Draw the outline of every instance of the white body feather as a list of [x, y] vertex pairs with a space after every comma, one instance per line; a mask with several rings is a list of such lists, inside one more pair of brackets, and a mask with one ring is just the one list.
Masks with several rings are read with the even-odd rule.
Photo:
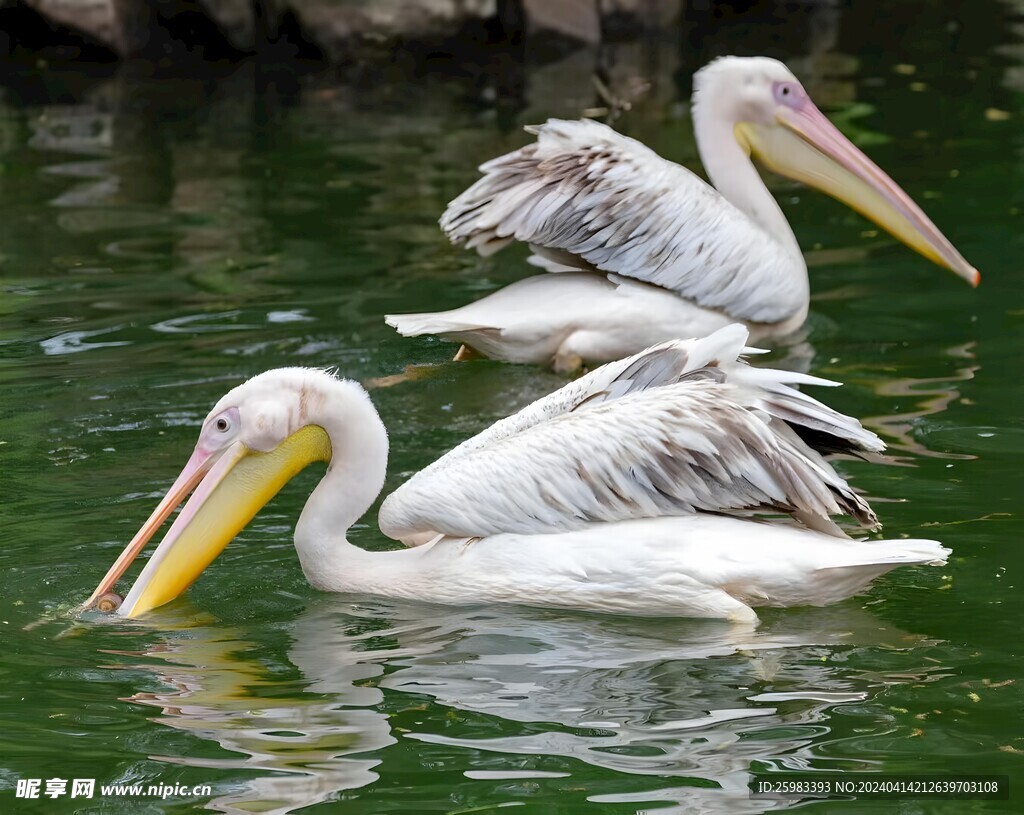
[[387, 553], [387, 568], [357, 568], [335, 561], [302, 564], [312, 583], [325, 590], [375, 593], [395, 597], [447, 604], [483, 604], [506, 603], [635, 615], [721, 618], [754, 622], [756, 607], [821, 606], [843, 600], [863, 590], [875, 578], [902, 565], [943, 564], [950, 550], [930, 540], [905, 540], [868, 542], [837, 538], [794, 527], [719, 516], [695, 515], [687, 517], [649, 519], [592, 525], [572, 532], [534, 535], [499, 534], [479, 539], [444, 538], [405, 552]]
[[[704, 336], [735, 321], [722, 312], [703, 308], [669, 291], [653, 285], [612, 275], [567, 272], [534, 276], [515, 283], [463, 307], [444, 312], [385, 316], [386, 322], [404, 336], [436, 335], [468, 346], [487, 357], [517, 363], [550, 365], [557, 371], [575, 371], [585, 362], [618, 360], [641, 349], [678, 336], [682, 327], [687, 335]], [[766, 332], [755, 331], [755, 338]]]

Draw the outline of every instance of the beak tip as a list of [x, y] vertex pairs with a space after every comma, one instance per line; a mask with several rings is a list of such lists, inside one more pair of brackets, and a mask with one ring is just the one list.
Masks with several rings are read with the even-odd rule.
[[968, 282], [975, 288], [980, 284], [981, 278], [980, 272], [975, 268], [971, 267]]

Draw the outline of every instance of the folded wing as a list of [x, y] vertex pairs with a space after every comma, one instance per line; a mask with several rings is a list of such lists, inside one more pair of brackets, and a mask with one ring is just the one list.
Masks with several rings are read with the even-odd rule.
[[488, 255], [515, 240], [529, 244], [539, 257], [536, 262], [551, 271], [569, 269], [598, 270], [656, 284], [708, 308], [722, 309], [739, 320], [772, 323], [789, 318], [799, 306], [801, 294], [786, 287], [789, 276], [776, 273], [794, 262], [780, 243], [768, 239], [761, 228], [690, 171], [661, 157], [641, 143], [597, 122], [549, 120], [546, 124], [527, 129], [537, 134], [537, 142], [481, 165], [483, 177], [450, 203], [439, 224], [451, 240]]
[[400, 540], [433, 533], [464, 537], [511, 532], [528, 534], [577, 529], [589, 523], [704, 512], [745, 513], [756, 511], [789, 514], [808, 527], [843, 535], [829, 517], [848, 514], [867, 529], [879, 526], [873, 512], [822, 456], [832, 452], [859, 454], [883, 449], [881, 441], [857, 422], [791, 387], [794, 383], [835, 384], [802, 374], [749, 367], [738, 359], [747, 335], [742, 326], [729, 326], [704, 339], [669, 342], [599, 369], [536, 402], [464, 443], [412, 478], [384, 501], [380, 514], [381, 530]]

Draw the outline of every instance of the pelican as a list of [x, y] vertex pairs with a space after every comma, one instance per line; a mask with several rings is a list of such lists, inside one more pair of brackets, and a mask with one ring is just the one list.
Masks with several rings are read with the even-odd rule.
[[981, 277], [900, 187], [840, 133], [816, 107], [796, 78], [781, 62], [766, 58], [722, 57], [696, 72], [692, 116], [698, 150], [713, 188], [686, 169], [598, 122], [553, 120], [526, 130], [537, 135], [536, 142], [481, 165], [482, 178], [450, 203], [439, 224], [451, 240], [488, 256], [514, 241], [526, 242], [534, 253], [531, 262], [555, 274], [530, 277], [467, 306], [444, 312], [386, 316], [387, 323], [406, 336], [433, 334], [461, 343], [466, 351], [513, 362], [551, 364], [561, 371], [620, 358], [653, 344], [681, 336], [703, 336], [734, 321], [746, 323], [755, 340], [788, 334], [802, 326], [810, 306], [807, 267], [791, 227], [754, 167], [752, 156], [771, 170], [818, 188], [851, 206], [927, 258], [977, 285]]
[[[401, 486], [380, 507], [381, 532], [413, 546], [399, 551], [367, 552], [347, 541], [346, 532], [369, 508], [384, 485], [388, 451], [387, 432], [366, 392], [357, 384], [316, 369], [286, 368], [265, 372], [228, 392], [205, 419], [193, 454], [171, 489], [105, 576], [85, 606], [110, 590], [138, 552], [189, 491], [195, 490], [117, 611], [132, 618], [168, 602], [185, 590], [288, 479], [313, 461], [327, 462], [327, 472], [310, 496], [295, 526], [295, 544], [304, 575], [315, 588], [445, 604], [514, 604], [629, 614], [725, 618], [754, 623], [756, 606], [825, 605], [860, 591], [874, 578], [900, 565], [944, 563], [949, 550], [929, 540], [858, 541], [850, 539], [831, 517], [846, 514], [867, 530], [879, 527], [875, 514], [822, 457], [829, 452], [860, 454], [882, 450], [883, 442], [858, 423], [793, 388], [793, 384], [837, 384], [803, 374], [750, 367], [740, 360], [749, 332], [733, 324], [704, 339], [670, 341], [592, 371], [461, 444]], [[764, 522], [747, 516], [755, 512], [789, 515], [790, 522]]]

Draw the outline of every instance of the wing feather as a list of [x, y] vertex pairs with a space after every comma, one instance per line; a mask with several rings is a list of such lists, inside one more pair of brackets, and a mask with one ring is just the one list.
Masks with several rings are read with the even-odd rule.
[[829, 516], [849, 515], [866, 528], [877, 528], [877, 519], [869, 506], [835, 471], [822, 455], [837, 450], [859, 454], [883, 449], [882, 441], [853, 418], [842, 415], [792, 387], [793, 383], [835, 384], [798, 373], [751, 368], [738, 359], [748, 335], [745, 328], [733, 324], [704, 339], [664, 343], [632, 357], [599, 368], [473, 437], [416, 475], [385, 500], [380, 512], [381, 530], [394, 538], [410, 538], [431, 532], [463, 537], [511, 532], [538, 533], [576, 529], [588, 523], [704, 512], [745, 514], [754, 511], [788, 513], [807, 526], [842, 535]]
[[489, 255], [515, 240], [554, 252], [557, 266], [613, 273], [662, 286], [705, 307], [719, 309], [746, 321], [773, 323], [787, 319], [803, 304], [778, 268], [792, 266], [793, 258], [755, 223], [689, 170], [662, 158], [641, 143], [596, 122], [553, 120], [527, 131], [537, 134], [537, 142], [481, 165], [482, 178], [450, 203], [439, 224], [452, 241]]
[[634, 393], [584, 410], [562, 415], [463, 455], [456, 466], [439, 470], [426, 479], [415, 476], [396, 493], [422, 526], [453, 536], [487, 535], [505, 532], [530, 534], [577, 529], [586, 524], [635, 518], [684, 515], [698, 511], [806, 513], [823, 519], [847, 513], [869, 528], [878, 523], [869, 506], [820, 457], [772, 428], [773, 420], [740, 404], [741, 389], [705, 378]]

